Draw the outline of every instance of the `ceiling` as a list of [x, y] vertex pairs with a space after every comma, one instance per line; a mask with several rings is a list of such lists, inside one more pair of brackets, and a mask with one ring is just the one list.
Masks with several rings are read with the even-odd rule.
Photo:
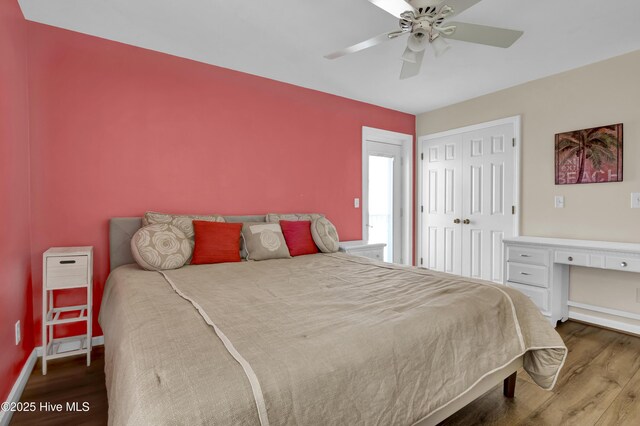
[[437, 60], [427, 51], [420, 76], [399, 81], [402, 53], [406, 43], [405, 37], [332, 61], [325, 59], [323, 55], [379, 34], [398, 29], [398, 20], [366, 0], [180, 0], [19, 0], [25, 17], [30, 20], [301, 86], [410, 113], [417, 114], [632, 51], [640, 49], [640, 0], [484, 0], [454, 18], [459, 21], [524, 30], [524, 35], [509, 50], [450, 40], [452, 48]]

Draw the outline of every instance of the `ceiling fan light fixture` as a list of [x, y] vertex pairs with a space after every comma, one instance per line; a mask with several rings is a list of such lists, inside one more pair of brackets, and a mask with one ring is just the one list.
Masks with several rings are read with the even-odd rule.
[[417, 52], [414, 51], [407, 47], [401, 57], [403, 61], [412, 63], [416, 63], [417, 61]]
[[421, 30], [417, 30], [410, 34], [407, 44], [407, 47], [414, 52], [419, 52], [425, 50], [426, 46], [428, 45], [429, 37], [427, 33]]
[[432, 40], [431, 41], [431, 45], [432, 45], [435, 56], [435, 57], [439, 57], [445, 53], [445, 52], [451, 48], [451, 46], [445, 41], [443, 37], [439, 36], [438, 36]]

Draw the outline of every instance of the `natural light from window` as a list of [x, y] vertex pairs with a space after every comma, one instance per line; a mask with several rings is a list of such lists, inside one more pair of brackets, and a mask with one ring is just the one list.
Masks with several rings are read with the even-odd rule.
[[384, 261], [389, 262], [393, 262], [393, 172], [394, 158], [375, 155], [369, 155], [369, 191], [368, 195], [369, 231], [369, 243], [386, 243], [384, 250]]

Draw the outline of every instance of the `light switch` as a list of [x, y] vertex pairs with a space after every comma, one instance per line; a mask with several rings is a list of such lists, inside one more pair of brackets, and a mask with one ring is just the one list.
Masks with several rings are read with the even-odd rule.
[[555, 204], [554, 202], [555, 208], [564, 208], [564, 196], [555, 196]]
[[359, 208], [360, 206], [360, 199], [358, 198], [354, 198], [354, 208]]
[[640, 193], [636, 192], [637, 193], [631, 193], [631, 208], [640, 208]]

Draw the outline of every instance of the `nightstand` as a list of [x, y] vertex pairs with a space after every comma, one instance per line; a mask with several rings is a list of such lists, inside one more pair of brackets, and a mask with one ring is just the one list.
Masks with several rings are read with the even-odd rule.
[[358, 241], [345, 241], [339, 243], [339, 251], [344, 252], [348, 254], [365, 257], [376, 260], [382, 261], [384, 258], [384, 249], [387, 245], [384, 243], [370, 243], [366, 241], [360, 240]]
[[[60, 247], [48, 249], [43, 255], [42, 319], [42, 340], [43, 344], [42, 369], [42, 374], [47, 375], [47, 360], [86, 353], [88, 367], [91, 359], [92, 314], [93, 258], [93, 247]], [[72, 306], [54, 307], [54, 291], [66, 289], [86, 289], [86, 304]], [[86, 334], [62, 338], [54, 338], [54, 326], [78, 322], [86, 321]]]

